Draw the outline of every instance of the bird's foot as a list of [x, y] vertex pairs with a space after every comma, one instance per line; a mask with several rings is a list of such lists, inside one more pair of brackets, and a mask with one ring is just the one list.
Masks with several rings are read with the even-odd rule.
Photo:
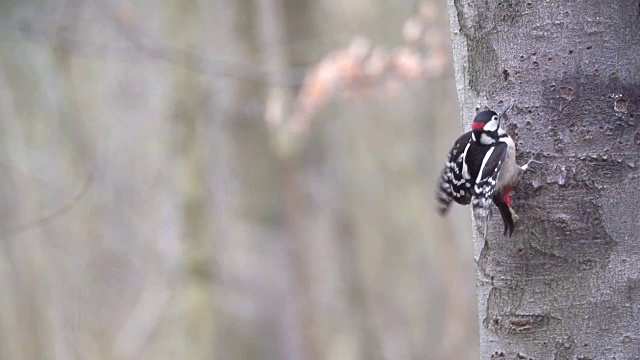
[[537, 163], [541, 164], [544, 162], [536, 160], [535, 159], [535, 158], [538, 154], [541, 151], [537, 150], [531, 158], [525, 165], [521, 166], [522, 171], [526, 171], [531, 163]]
[[517, 222], [519, 217], [518, 216], [515, 212], [511, 206], [509, 206], [509, 210], [513, 219], [514, 223]]

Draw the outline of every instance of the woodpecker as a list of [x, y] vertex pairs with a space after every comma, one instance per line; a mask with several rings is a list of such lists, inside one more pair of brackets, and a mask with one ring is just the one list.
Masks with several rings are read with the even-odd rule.
[[447, 161], [443, 170], [437, 191], [437, 198], [440, 215], [446, 215], [452, 201], [465, 205], [472, 204], [473, 210], [478, 226], [486, 237], [488, 220], [491, 214], [491, 202], [496, 205], [501, 215], [504, 225], [504, 235], [512, 235], [517, 216], [512, 207], [511, 192], [519, 181], [522, 173], [527, 170], [533, 158], [523, 166], [518, 166], [515, 159], [516, 148], [513, 140], [500, 125], [500, 116], [495, 111], [487, 110], [477, 114], [472, 124], [472, 130], [464, 134], [457, 139], [449, 152]]

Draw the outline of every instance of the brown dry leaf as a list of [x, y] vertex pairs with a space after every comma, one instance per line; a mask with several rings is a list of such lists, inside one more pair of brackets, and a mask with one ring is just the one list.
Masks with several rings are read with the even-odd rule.
[[421, 37], [424, 30], [424, 24], [422, 19], [416, 16], [415, 16], [406, 20], [403, 26], [402, 33], [404, 40], [407, 44], [415, 45], [420, 43]]
[[444, 44], [445, 36], [439, 31], [431, 29], [431, 30], [425, 32], [423, 37], [424, 44], [427, 49], [433, 49], [431, 50], [439, 49], [443, 48]]
[[420, 15], [425, 21], [430, 22], [434, 22], [437, 16], [437, 8], [433, 3], [429, 2], [424, 2], [420, 5], [419, 12]]
[[337, 53], [333, 59], [334, 66], [338, 77], [340, 80], [348, 82], [357, 77], [362, 76], [363, 72], [363, 68], [361, 63], [354, 57], [349, 53], [345, 51], [340, 51], [342, 52]]
[[321, 106], [332, 93], [338, 81], [338, 72], [335, 63], [329, 60], [323, 62], [313, 71], [308, 75], [303, 87], [300, 100], [306, 107], [311, 109]]
[[360, 36], [354, 38], [348, 47], [347, 52], [357, 61], [363, 61], [370, 52], [371, 50], [371, 42], [367, 38]]
[[390, 55], [382, 48], [379, 47], [374, 49], [369, 57], [366, 61], [364, 65], [364, 71], [366, 75], [372, 78], [376, 78], [381, 76], [385, 73], [389, 66], [390, 62]]
[[[400, 47], [391, 54], [380, 47], [373, 48], [369, 40], [363, 37], [355, 37], [347, 47], [336, 50], [319, 63], [308, 75], [299, 94], [294, 112], [291, 117], [292, 131], [297, 133], [306, 132], [315, 114], [335, 95], [345, 99], [356, 99], [377, 94], [387, 99], [397, 98], [405, 88], [406, 83], [440, 76], [447, 67], [448, 59], [443, 48], [442, 34], [426, 29], [426, 23], [434, 21], [437, 13], [436, 7], [430, 3], [423, 3], [420, 7], [418, 16], [411, 17], [403, 25], [402, 34], [407, 46]], [[417, 50], [425, 45], [432, 53], [426, 58]]]
[[383, 93], [385, 98], [389, 99], [393, 99], [398, 97], [401, 93], [404, 88], [403, 82], [395, 76], [389, 76], [385, 81], [383, 88]]
[[129, 4], [124, 4], [119, 10], [116, 15], [116, 18], [119, 23], [123, 25], [130, 25], [134, 22], [135, 18], [134, 11], [131, 5]]
[[351, 82], [356, 79], [364, 76], [364, 69], [363, 64], [370, 51], [371, 46], [367, 39], [359, 37], [360, 38], [355, 38], [347, 48], [336, 52], [333, 57], [333, 61], [339, 78], [344, 82]]
[[422, 58], [418, 52], [408, 47], [403, 47], [396, 51], [393, 57], [393, 64], [397, 73], [406, 80], [417, 80], [423, 77], [424, 73], [424, 68]]
[[437, 77], [444, 73], [448, 66], [450, 60], [448, 56], [442, 51], [435, 52], [425, 59], [424, 64], [424, 68], [426, 75], [430, 78]]

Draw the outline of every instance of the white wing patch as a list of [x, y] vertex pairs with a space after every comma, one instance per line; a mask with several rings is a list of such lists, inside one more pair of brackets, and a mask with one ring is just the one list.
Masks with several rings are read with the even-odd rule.
[[478, 175], [476, 179], [476, 183], [478, 183], [481, 181], [483, 172], [487, 162], [493, 153], [495, 149], [495, 147], [493, 147], [489, 149], [489, 150], [485, 155], [482, 162]]
[[469, 171], [467, 168], [464, 160], [471, 145], [471, 133], [469, 132], [460, 137], [450, 152], [441, 177], [436, 197], [438, 202], [438, 206], [441, 214], [445, 214], [451, 202], [454, 201], [461, 204], [468, 204], [471, 200], [472, 194], [469, 182], [474, 183], [470, 179]]
[[[474, 189], [476, 195], [472, 200], [472, 204], [474, 207], [477, 206], [485, 208], [490, 206], [493, 193], [495, 189], [497, 181], [498, 173], [502, 163], [502, 161], [499, 161], [491, 176], [476, 182]], [[480, 172], [479, 178], [481, 174]]]
[[471, 144], [472, 143], [468, 143], [466, 146], [464, 151], [461, 157], [459, 157], [458, 162], [462, 162], [462, 174], [464, 179], [469, 179], [470, 177], [469, 173], [468, 172], [468, 168], [466, 162], [464, 162], [467, 152]]
[[[492, 197], [496, 187], [500, 170], [504, 160], [504, 156], [506, 152], [506, 146], [502, 145], [498, 147], [493, 147], [485, 154], [473, 188], [474, 192], [472, 203], [473, 207], [489, 208], [492, 202]], [[492, 172], [490, 167], [493, 167]]]

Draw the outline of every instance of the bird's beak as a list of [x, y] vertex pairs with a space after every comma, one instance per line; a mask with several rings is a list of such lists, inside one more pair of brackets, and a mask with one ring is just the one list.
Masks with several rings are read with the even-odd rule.
[[512, 102], [507, 108], [498, 114], [498, 127], [500, 128], [502, 120], [502, 119], [508, 111], [512, 108], [513, 104]]
[[498, 114], [499, 120], [512, 108], [513, 104], [512, 102], [507, 108]]

